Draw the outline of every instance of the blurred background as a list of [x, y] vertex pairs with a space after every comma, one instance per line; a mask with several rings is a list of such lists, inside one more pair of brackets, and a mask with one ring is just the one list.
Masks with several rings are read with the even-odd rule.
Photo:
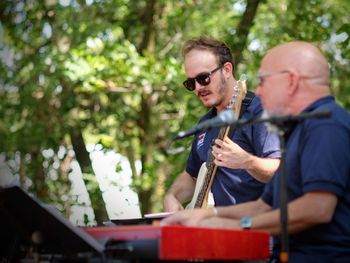
[[226, 42], [232, 50], [236, 63], [236, 79], [246, 73], [248, 89], [254, 91], [257, 82], [255, 78], [261, 58], [269, 48], [283, 42], [293, 40], [306, 40], [318, 45], [327, 55], [332, 70], [332, 93], [342, 105], [350, 110], [350, 6], [348, 0], [201, 0], [21, 0], [0, 0], [0, 185], [19, 185], [39, 199], [54, 206], [75, 224], [80, 225], [100, 224], [110, 218], [122, 218], [139, 217], [146, 213], [162, 211], [162, 199], [165, 192], [174, 179], [184, 168], [191, 141], [191, 137], [170, 145], [170, 139], [178, 132], [194, 126], [205, 111], [195, 95], [183, 88], [184, 74], [180, 49], [185, 40], [195, 36], [206, 35], [218, 38]]

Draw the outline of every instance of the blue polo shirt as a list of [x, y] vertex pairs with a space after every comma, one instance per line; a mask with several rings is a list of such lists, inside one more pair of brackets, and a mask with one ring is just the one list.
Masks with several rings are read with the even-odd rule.
[[[339, 198], [332, 221], [327, 224], [318, 225], [296, 234], [289, 236], [290, 248], [290, 255], [289, 262], [350, 262], [350, 115], [347, 111], [336, 104], [333, 97], [329, 96], [317, 101], [308, 107], [304, 112], [319, 111], [332, 111], [332, 117], [325, 119], [311, 119], [305, 120], [296, 125], [287, 140], [285, 165], [288, 200], [290, 202], [308, 192], [320, 191], [333, 193]], [[275, 209], [280, 207], [279, 197], [280, 193], [279, 180], [281, 173], [277, 172], [267, 186], [262, 197], [264, 201]], [[280, 242], [279, 237], [274, 237], [274, 257], [277, 257], [280, 250]]]
[[[222, 167], [218, 167], [211, 190], [213, 194], [216, 206], [225, 206], [254, 200], [260, 197], [263, 191], [265, 184], [258, 181], [243, 169], [231, 169]], [[234, 130], [231, 139], [246, 151], [258, 157], [267, 157], [276, 158], [280, 157], [279, 146], [279, 140], [276, 135], [268, 131], [264, 124], [255, 124]], [[197, 177], [202, 163], [206, 162], [209, 155], [212, 142], [217, 138], [220, 128], [213, 128], [208, 131], [197, 133], [193, 141], [191, 151], [187, 161], [186, 171], [193, 177]], [[262, 113], [262, 106], [259, 98], [255, 96], [248, 107], [242, 115], [242, 119], [249, 119]], [[211, 109], [208, 113], [201, 118], [200, 122], [210, 119], [216, 116], [216, 109]]]

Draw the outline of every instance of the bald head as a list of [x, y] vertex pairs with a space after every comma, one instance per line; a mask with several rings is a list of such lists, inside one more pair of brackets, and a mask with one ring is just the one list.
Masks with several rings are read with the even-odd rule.
[[261, 97], [264, 108], [268, 111], [275, 114], [298, 114], [314, 102], [321, 98], [330, 95], [329, 82], [329, 67], [326, 59], [318, 48], [309, 43], [303, 42], [289, 42], [272, 48], [267, 54], [262, 61], [259, 72], [261, 80], [255, 94]]
[[328, 63], [326, 59], [319, 49], [315, 46], [306, 42], [296, 41], [283, 44], [273, 48], [268, 52], [264, 59], [270, 59], [273, 64], [278, 67], [285, 70], [294, 70], [299, 73], [311, 84], [326, 86], [330, 85], [329, 84], [329, 77], [330, 73]]

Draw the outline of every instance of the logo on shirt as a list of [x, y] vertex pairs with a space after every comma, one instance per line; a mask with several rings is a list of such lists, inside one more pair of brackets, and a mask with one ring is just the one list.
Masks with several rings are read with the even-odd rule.
[[204, 141], [206, 133], [203, 133], [199, 135], [198, 138], [197, 145], [197, 149], [199, 149], [204, 143]]

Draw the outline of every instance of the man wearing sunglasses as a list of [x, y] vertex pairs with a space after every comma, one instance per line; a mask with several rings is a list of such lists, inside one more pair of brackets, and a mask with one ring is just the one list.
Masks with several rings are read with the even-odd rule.
[[[206, 162], [214, 141], [221, 148], [225, 150], [215, 162], [218, 166], [211, 189], [216, 205], [222, 206], [241, 203], [253, 200], [260, 196], [266, 183], [278, 167], [280, 155], [278, 137], [268, 132], [264, 124], [258, 124], [236, 130], [223, 140], [216, 140], [220, 128], [215, 128], [195, 135], [185, 171], [177, 177], [165, 196], [164, 211], [176, 211], [184, 209], [183, 205], [191, 200], [194, 193], [196, 181], [201, 165]], [[235, 102], [235, 89], [238, 83], [234, 77], [234, 63], [230, 49], [221, 41], [205, 37], [188, 40], [183, 47], [184, 66], [187, 78], [183, 83], [184, 87], [195, 94], [206, 108], [211, 109], [199, 120], [202, 122], [214, 117], [221, 112], [232, 107]], [[261, 114], [262, 108], [260, 100], [254, 96], [241, 117], [248, 119]]]

